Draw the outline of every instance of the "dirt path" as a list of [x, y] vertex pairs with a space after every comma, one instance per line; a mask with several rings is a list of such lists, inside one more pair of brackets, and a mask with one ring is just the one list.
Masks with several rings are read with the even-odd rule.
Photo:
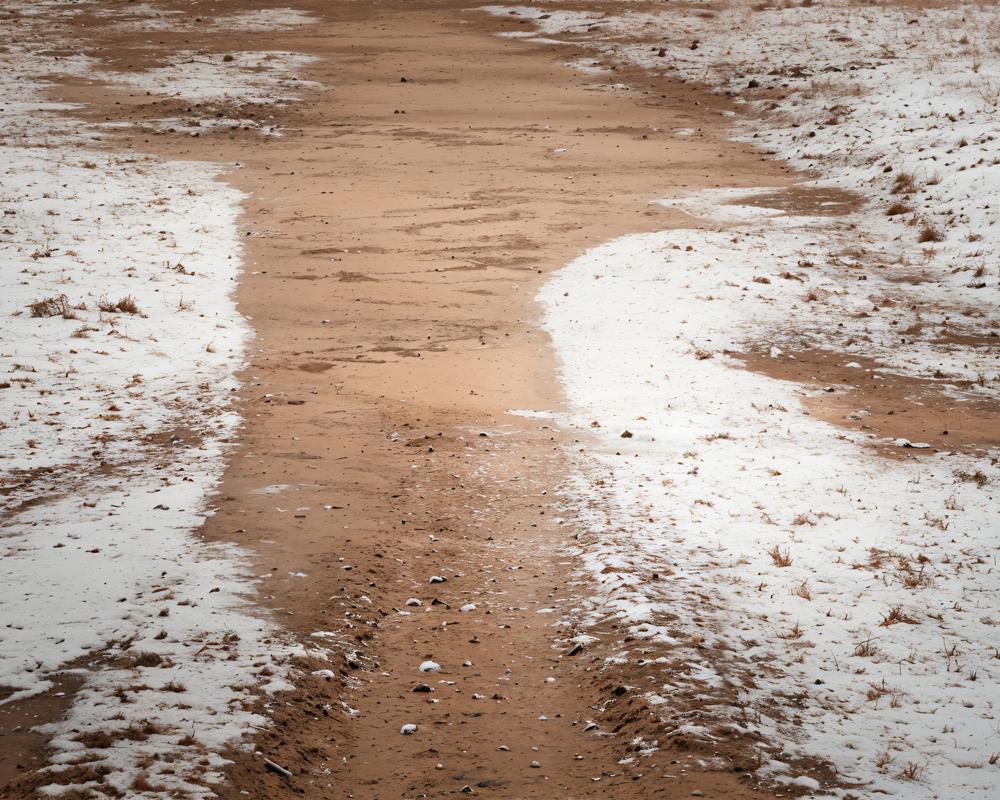
[[[271, 48], [315, 54], [321, 59], [302, 74], [326, 87], [279, 114], [284, 137], [265, 140], [252, 131], [202, 136], [121, 134], [121, 144], [180, 157], [239, 163], [229, 178], [248, 195], [245, 220], [247, 269], [237, 299], [257, 332], [240, 402], [246, 422], [205, 536], [242, 544], [260, 555], [263, 600], [293, 634], [349, 655], [332, 664], [304, 657], [302, 681], [270, 706], [276, 725], [257, 739], [257, 751], [295, 773], [289, 783], [263, 769], [261, 756], [237, 753], [226, 797], [429, 797], [468, 792], [499, 797], [680, 797], [696, 790], [714, 798], [761, 796], [740, 778], [739, 752], [668, 749], [638, 757], [658, 732], [651, 712], [595, 650], [570, 656], [573, 632], [558, 623], [588, 591], [561, 550], [575, 532], [559, 505], [561, 435], [543, 419], [510, 415], [509, 409], [547, 410], [560, 406], [554, 363], [532, 297], [548, 274], [588, 247], [620, 234], [693, 223], [679, 213], [648, 204], [653, 198], [715, 185], [777, 185], [787, 180], [781, 167], [724, 138], [717, 99], [688, 87], [623, 75], [634, 88], [614, 91], [561, 64], [572, 52], [490, 36], [495, 21], [453, 2], [335, 3], [300, 0], [321, 21], [307, 27], [233, 41], [210, 35], [164, 33], [151, 51], [140, 34], [114, 42], [120, 62], [140, 67], [173, 48]], [[66, 98], [90, 103], [94, 116], [141, 121], [163, 112], [149, 97], [81, 83], [64, 87]], [[420, 674], [425, 659], [440, 663], [441, 673]]]
[[[418, 3], [372, 9], [337, 8], [329, 37], [319, 28], [294, 48], [323, 49], [314, 78], [336, 87], [303, 112], [302, 131], [268, 147], [267, 174], [250, 159], [241, 184], [252, 192], [250, 264], [262, 274], [247, 276], [239, 300], [258, 328], [258, 354], [250, 371], [244, 454], [228, 472], [222, 507], [208, 531], [255, 545], [274, 574], [267, 587], [285, 622], [303, 633], [344, 631], [364, 668], [302, 690], [277, 714], [278, 728], [264, 736], [259, 749], [297, 774], [294, 786], [312, 797], [334, 790], [356, 797], [442, 796], [466, 790], [501, 797], [680, 796], [699, 789], [715, 797], [741, 796], [746, 790], [735, 776], [703, 772], [711, 754], [663, 752], [625, 764], [631, 740], [610, 730], [623, 724], [655, 733], [651, 711], [616, 695], [616, 677], [600, 674], [602, 653], [568, 656], [567, 632], [555, 624], [585, 590], [559, 551], [572, 535], [571, 524], [553, 524], [563, 472], [554, 432], [542, 422], [506, 415], [511, 408], [552, 409], [560, 402], [550, 353], [536, 320], [533, 293], [548, 272], [591, 245], [621, 233], [663, 227], [672, 221], [647, 201], [673, 189], [706, 186], [720, 173], [731, 183], [753, 183], [761, 163], [722, 139], [708, 98], [679, 87], [617, 93], [588, 86], [588, 77], [561, 67], [556, 51], [483, 35], [491, 22], [454, 4]], [[316, 708], [333, 699], [340, 682], [357, 714], [349, 726], [334, 724]], [[233, 790], [278, 786], [279, 778], [260, 775], [258, 762], [235, 771]], [[441, 663], [441, 674], [421, 675], [416, 667], [426, 659]], [[702, 129], [695, 141], [671, 135], [676, 128]], [[252, 493], [277, 484], [292, 487], [277, 496]], [[418, 733], [401, 737], [401, 726], [413, 723]]]

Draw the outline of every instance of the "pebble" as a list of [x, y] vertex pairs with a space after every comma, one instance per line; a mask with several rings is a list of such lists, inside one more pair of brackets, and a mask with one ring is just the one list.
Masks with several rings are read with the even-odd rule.
[[433, 672], [440, 672], [441, 668], [441, 665], [431, 660], [426, 660], [419, 665], [419, 671], [424, 673]]
[[531, 767], [534, 768], [540, 768], [541, 764], [537, 761], [532, 761], [531, 763]]
[[408, 723], [401, 726], [400, 730], [400, 734], [405, 735], [410, 735], [416, 733], [417, 729], [417, 725], [412, 723]]

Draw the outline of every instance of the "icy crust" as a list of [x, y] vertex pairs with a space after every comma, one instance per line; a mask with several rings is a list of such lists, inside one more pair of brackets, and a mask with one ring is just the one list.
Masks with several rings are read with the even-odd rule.
[[[833, 760], [842, 781], [910, 798], [994, 796], [999, 774], [990, 763], [998, 704], [996, 633], [999, 620], [995, 559], [1000, 540], [993, 493], [1000, 471], [986, 459], [941, 454], [916, 465], [868, 456], [849, 437], [807, 415], [789, 384], [737, 369], [720, 351], [740, 348], [748, 331], [782, 318], [796, 296], [775, 283], [766, 302], [749, 288], [771, 254], [744, 260], [727, 256], [728, 233], [671, 232], [625, 237], [591, 251], [556, 274], [540, 295], [574, 413], [568, 422], [594, 434], [597, 445], [581, 463], [574, 490], [590, 524], [578, 550], [602, 590], [588, 611], [593, 622], [610, 615], [627, 624], [632, 636], [672, 647], [672, 662], [653, 698], [675, 732], [712, 739], [726, 733], [760, 738], [774, 773], [799, 778], [782, 760], [813, 756]], [[911, 769], [920, 782], [904, 780]]]
[[264, 32], [308, 24], [315, 21], [315, 17], [306, 12], [288, 7], [258, 9], [232, 14], [216, 16], [202, 5], [193, 2], [190, 12], [177, 9], [164, 9], [152, 3], [136, 3], [123, 8], [100, 9], [96, 13], [113, 19], [116, 26], [124, 29], [153, 31], [160, 30], [201, 29], [231, 31]]
[[248, 103], [272, 103], [294, 100], [303, 89], [317, 86], [313, 82], [299, 80], [294, 72], [315, 59], [311, 55], [274, 51], [235, 52], [226, 54], [180, 51], [172, 55], [167, 65], [136, 73], [117, 73], [108, 76], [111, 80], [156, 94], [171, 97], [181, 97], [194, 101], [236, 100]]
[[256, 586], [245, 551], [207, 543], [192, 534], [210, 512], [205, 503], [222, 475], [224, 453], [240, 422], [230, 403], [250, 331], [231, 298], [242, 255], [237, 221], [242, 195], [220, 180], [218, 167], [199, 162], [160, 161], [141, 154], [100, 149], [101, 129], [72, 118], [72, 106], [45, 101], [47, 75], [91, 74], [100, 64], [80, 56], [54, 57], [42, 53], [68, 34], [55, 21], [86, 6], [51, 3], [52, 16], [36, 15], [30, 3], [20, 15], [8, 4], [0, 30], [0, 330], [0, 481], [4, 488], [0, 544], [5, 573], [0, 593], [0, 706], [54, 691], [53, 679], [66, 672], [79, 676], [82, 688], [68, 698], [65, 716], [41, 729], [53, 747], [44, 794], [58, 795], [72, 789], [117, 797], [209, 797], [221, 775], [222, 751], [266, 723], [267, 693], [286, 687], [290, 656], [303, 652], [251, 605]]

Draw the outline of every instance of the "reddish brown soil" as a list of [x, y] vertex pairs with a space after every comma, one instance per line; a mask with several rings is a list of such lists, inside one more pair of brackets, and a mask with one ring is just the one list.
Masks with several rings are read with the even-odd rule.
[[[856, 355], [818, 349], [801, 348], [788, 351], [776, 359], [761, 351], [742, 356], [748, 368], [772, 377], [794, 382], [802, 386], [804, 404], [815, 415], [834, 424], [871, 434], [873, 446], [885, 455], [916, 458], [939, 451], [986, 452], [1000, 446], [1000, 427], [997, 423], [996, 403], [975, 394], [970, 388], [945, 377], [922, 379], [895, 374], [876, 362]], [[931, 445], [924, 449], [894, 446], [886, 441], [900, 439]]]

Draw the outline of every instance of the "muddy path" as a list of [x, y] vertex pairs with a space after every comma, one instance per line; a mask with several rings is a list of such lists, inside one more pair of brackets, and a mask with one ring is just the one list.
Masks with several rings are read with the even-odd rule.
[[[546, 275], [586, 248], [616, 235], [678, 223], [648, 202], [662, 193], [711, 185], [716, 175], [751, 185], [762, 176], [758, 157], [724, 140], [715, 101], [695, 90], [672, 85], [613, 92], [561, 65], [568, 53], [492, 37], [491, 21], [452, 3], [370, 7], [341, 7], [299, 47], [324, 57], [310, 77], [336, 88], [300, 108], [301, 130], [269, 148], [266, 175], [249, 160], [242, 185], [252, 193], [249, 275], [240, 291], [241, 306], [258, 327], [258, 353], [248, 374], [247, 427], [209, 533], [251, 542], [274, 575], [266, 588], [283, 621], [305, 636], [326, 630], [339, 632], [354, 661], [303, 686], [274, 713], [278, 725], [258, 742], [259, 751], [296, 773], [291, 784], [307, 796], [432, 797], [465, 792], [505, 797], [681, 796], [698, 789], [718, 798], [747, 793], [728, 756], [667, 750], [645, 759], [637, 753], [658, 737], [652, 710], [630, 700], [622, 676], [604, 668], [601, 652], [572, 653], [574, 631], [560, 624], [585, 592], [561, 550], [573, 535], [572, 519], [560, 520], [559, 486], [566, 476], [558, 433], [544, 420], [512, 416], [509, 409], [550, 410], [560, 405], [555, 368], [531, 298]], [[232, 790], [275, 791], [281, 779], [260, 773], [260, 758], [238, 762]], [[252, 494], [275, 484], [290, 487], [277, 496]], [[422, 675], [417, 666], [430, 659], [442, 670]], [[694, 141], [673, 133], [689, 127], [703, 131]], [[349, 723], [334, 697], [351, 706]]]

